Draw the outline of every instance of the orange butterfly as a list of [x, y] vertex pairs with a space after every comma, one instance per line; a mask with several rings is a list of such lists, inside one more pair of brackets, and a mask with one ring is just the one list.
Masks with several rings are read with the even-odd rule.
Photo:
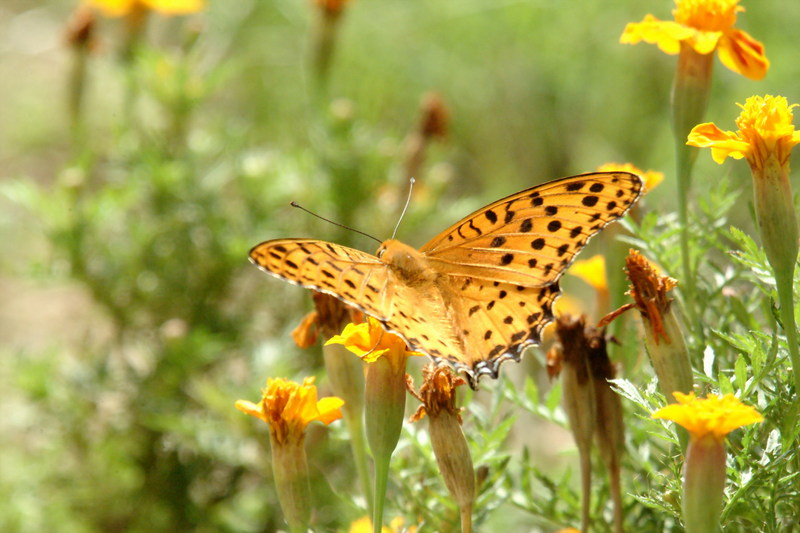
[[314, 239], [276, 239], [259, 244], [250, 251], [250, 260], [264, 271], [289, 282], [333, 296], [379, 320], [386, 330], [401, 336], [412, 349], [428, 354], [435, 360], [446, 360], [465, 372], [474, 387], [482, 374], [497, 377], [500, 364], [509, 359], [519, 360], [524, 347], [539, 343], [542, 328], [553, 319], [552, 305], [559, 293], [558, 279], [591, 237], [626, 213], [640, 196], [644, 186], [640, 176], [625, 172], [601, 172], [568, 177], [529, 188], [492, 203], [460, 220], [418, 250], [394, 239], [383, 242], [375, 256], [348, 247]]

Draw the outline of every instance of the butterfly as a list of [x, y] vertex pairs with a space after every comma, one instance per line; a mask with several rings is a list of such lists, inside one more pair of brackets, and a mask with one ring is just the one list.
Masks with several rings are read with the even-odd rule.
[[384, 241], [375, 255], [326, 241], [298, 238], [269, 240], [254, 247], [249, 254], [250, 260], [263, 271], [291, 283], [334, 296], [341, 301], [377, 319], [386, 330], [400, 336], [413, 349], [440, 361], [447, 361], [466, 374], [473, 388], [484, 374], [496, 378], [501, 364], [510, 359], [519, 361], [524, 348], [539, 343], [542, 329], [553, 319], [553, 304], [560, 292], [558, 280], [588, 240], [612, 222], [622, 217], [641, 196], [644, 184], [639, 176], [625, 172], [598, 172], [559, 179], [526, 189], [491, 203], [452, 225], [418, 250], [395, 239]]

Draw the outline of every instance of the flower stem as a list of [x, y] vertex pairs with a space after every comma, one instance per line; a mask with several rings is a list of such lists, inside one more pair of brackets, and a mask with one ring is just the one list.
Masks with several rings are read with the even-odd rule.
[[391, 456], [387, 455], [380, 458], [376, 457], [375, 464], [375, 477], [374, 492], [375, 500], [373, 517], [372, 521], [373, 525], [373, 533], [381, 533], [383, 526], [383, 518], [386, 493], [388, 482], [388, 478]]
[[682, 284], [685, 289], [685, 305], [691, 326], [702, 346], [704, 335], [696, 305], [696, 281], [691, 262], [689, 240], [688, 202], [691, 185], [692, 168], [697, 155], [697, 149], [686, 145], [688, 135], [694, 126], [701, 122], [706, 110], [710, 91], [713, 62], [713, 54], [699, 54], [689, 44], [682, 43], [672, 91], [672, 112], [673, 130], [676, 146], [676, 166], [678, 193], [678, 209], [681, 228], [680, 238], [682, 262]]
[[366, 499], [369, 514], [373, 514], [374, 506], [371, 479], [368, 463], [368, 456], [364, 428], [364, 393], [363, 362], [342, 346], [334, 344], [323, 346], [322, 351], [334, 394], [346, 400], [342, 410], [350, 438], [350, 444], [361, 487]]
[[790, 356], [792, 364], [792, 372], [794, 379], [796, 397], [800, 397], [800, 348], [798, 339], [794, 313], [793, 276], [793, 272], [787, 272], [784, 270], [775, 269], [776, 284], [777, 288], [781, 319], [786, 336]]

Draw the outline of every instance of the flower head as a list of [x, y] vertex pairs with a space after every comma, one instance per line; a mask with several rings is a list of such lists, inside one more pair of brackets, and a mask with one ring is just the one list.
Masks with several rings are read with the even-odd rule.
[[368, 317], [368, 321], [359, 324], [349, 323], [341, 333], [330, 338], [325, 344], [341, 344], [367, 362], [373, 362], [383, 356], [387, 356], [391, 359], [402, 359], [404, 365], [405, 357], [423, 355], [417, 352], [407, 350], [405, 341], [396, 335], [386, 332], [378, 321], [372, 317]]
[[120, 17], [128, 15], [137, 10], [147, 10], [154, 11], [166, 16], [181, 15], [185, 15], [201, 11], [204, 7], [204, 0], [86, 0], [88, 5], [95, 7], [108, 17]]
[[653, 170], [644, 171], [630, 163], [616, 163], [610, 162], [599, 166], [596, 170], [599, 172], [618, 171], [624, 171], [639, 175], [643, 178], [645, 185], [645, 192], [650, 191], [661, 183], [664, 178], [664, 173]]
[[709, 394], [707, 398], [696, 398], [694, 393], [684, 394], [677, 391], [673, 393], [678, 403], [668, 405], [651, 414], [653, 418], [671, 420], [688, 430], [693, 439], [699, 440], [705, 437], [711, 437], [717, 441], [721, 441], [732, 431], [743, 426], [762, 421], [764, 417], [752, 407], [744, 404], [731, 393], [721, 397], [715, 394]]
[[765, 55], [763, 44], [753, 38], [747, 33], [734, 27], [738, 13], [745, 9], [738, 5], [739, 0], [675, 0], [677, 6], [673, 11], [674, 21], [662, 21], [649, 14], [639, 23], [628, 23], [620, 39], [622, 44], [633, 44], [643, 41], [656, 45], [666, 54], [678, 54], [683, 42], [700, 54], [710, 54], [716, 50], [722, 63], [730, 69], [750, 79], [763, 79], [769, 67], [769, 62]]
[[606, 265], [604, 256], [598, 254], [588, 259], [576, 261], [569, 269], [569, 273], [581, 279], [598, 291], [608, 291], [606, 272]]
[[[373, 525], [372, 520], [367, 515], [358, 519], [350, 524], [349, 533], [373, 533]], [[402, 517], [397, 517], [390, 521], [389, 527], [385, 525], [381, 528], [382, 533], [397, 533], [401, 532], [415, 533], [417, 529], [413, 526], [406, 528], [403, 527], [404, 521]]]
[[266, 389], [262, 389], [262, 398], [257, 404], [242, 399], [236, 402], [236, 408], [269, 424], [273, 435], [279, 443], [302, 440], [306, 426], [313, 421], [320, 421], [327, 425], [342, 417], [340, 409], [344, 403], [339, 397], [328, 397], [318, 400], [314, 377], [306, 377], [302, 385], [282, 378], [268, 378]]
[[766, 95], [764, 97], [754, 96], [747, 99], [744, 105], [738, 104], [742, 110], [736, 121], [738, 132], [723, 131], [712, 123], [700, 124], [691, 131], [687, 144], [698, 147], [711, 147], [713, 159], [720, 164], [729, 156], [735, 159], [745, 158], [753, 169], [764, 168], [772, 157], [780, 167], [787, 165], [792, 148], [800, 142], [800, 131], [795, 130], [792, 122], [793, 118], [792, 110], [797, 104], [789, 105], [785, 97]]

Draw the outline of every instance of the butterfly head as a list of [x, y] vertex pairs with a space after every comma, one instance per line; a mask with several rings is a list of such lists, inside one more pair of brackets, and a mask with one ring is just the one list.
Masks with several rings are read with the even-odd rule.
[[397, 240], [391, 239], [382, 243], [376, 253], [377, 257], [398, 275], [408, 281], [417, 280], [433, 277], [433, 273], [426, 263], [424, 256], [416, 249]]

